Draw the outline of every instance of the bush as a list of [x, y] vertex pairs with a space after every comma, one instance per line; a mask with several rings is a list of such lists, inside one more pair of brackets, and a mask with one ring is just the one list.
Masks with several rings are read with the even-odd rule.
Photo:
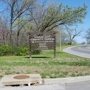
[[11, 47], [8, 45], [1, 45], [0, 48], [0, 56], [9, 55], [11, 55], [12, 51], [13, 51]]
[[41, 52], [41, 50], [33, 50], [32, 53], [33, 55], [38, 54], [42, 53]]
[[17, 48], [16, 55], [20, 56], [24, 56], [29, 54], [29, 50], [28, 47], [22, 46], [18, 47]]
[[[8, 45], [1, 45], [0, 48], [0, 56], [10, 55], [14, 55], [21, 56], [29, 55], [29, 46], [22, 46], [16, 47], [18, 46], [12, 46], [12, 47]], [[41, 50], [32, 50], [32, 54], [40, 54], [41, 52]]]

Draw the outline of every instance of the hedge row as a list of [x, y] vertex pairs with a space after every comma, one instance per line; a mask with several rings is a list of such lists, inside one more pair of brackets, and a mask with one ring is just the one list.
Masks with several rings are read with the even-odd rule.
[[[12, 46], [12, 47], [8, 45], [1, 45], [0, 48], [0, 56], [13, 55], [22, 56], [29, 55], [29, 47], [27, 46], [18, 46], [20, 47]], [[31, 52], [34, 54], [40, 54], [41, 51], [37, 51], [35, 50]]]

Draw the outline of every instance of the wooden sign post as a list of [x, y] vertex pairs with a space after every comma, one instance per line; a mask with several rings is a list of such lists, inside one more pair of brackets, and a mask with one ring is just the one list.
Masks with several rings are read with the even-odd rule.
[[29, 33], [29, 41], [30, 47], [29, 45], [30, 49], [30, 59], [32, 56], [32, 50], [47, 50], [54, 49], [54, 59], [56, 56], [56, 41], [55, 32], [49, 32], [45, 33], [37, 32], [31, 32], [33, 33]]

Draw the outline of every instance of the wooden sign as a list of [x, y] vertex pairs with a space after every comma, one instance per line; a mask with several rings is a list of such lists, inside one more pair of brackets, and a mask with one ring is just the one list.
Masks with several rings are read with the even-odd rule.
[[[32, 32], [34, 33], [29, 33], [29, 37], [30, 49], [30, 53], [32, 49], [33, 50], [45, 50], [54, 49], [54, 52], [56, 52], [56, 42], [55, 33], [53, 32], [42, 33], [40, 32]], [[54, 58], [56, 54], [57, 53], [54, 53]], [[30, 56], [31, 56], [31, 55], [30, 54]]]
[[54, 37], [49, 36], [51, 35], [40, 36], [35, 36], [37, 35], [33, 36], [31, 39], [30, 37], [31, 49], [36, 50], [43, 50], [54, 49]]

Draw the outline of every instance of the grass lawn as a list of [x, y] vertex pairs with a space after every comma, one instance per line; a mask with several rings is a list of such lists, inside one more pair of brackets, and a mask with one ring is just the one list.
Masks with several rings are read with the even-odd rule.
[[[53, 50], [49, 50], [41, 51], [43, 52], [39, 55], [33, 55], [31, 60], [29, 57], [30, 56], [4, 56], [0, 57], [0, 77], [4, 76], [2, 75], [17, 74], [35, 74], [39, 73], [42, 77], [43, 78], [54, 78], [69, 77], [82, 76], [86, 75], [90, 75], [90, 59], [88, 59], [76, 56], [62, 52], [60, 52], [60, 50], [58, 46], [57, 45], [57, 49], [56, 58], [52, 58], [54, 57]], [[62, 46], [62, 49], [66, 47], [68, 46]]]

